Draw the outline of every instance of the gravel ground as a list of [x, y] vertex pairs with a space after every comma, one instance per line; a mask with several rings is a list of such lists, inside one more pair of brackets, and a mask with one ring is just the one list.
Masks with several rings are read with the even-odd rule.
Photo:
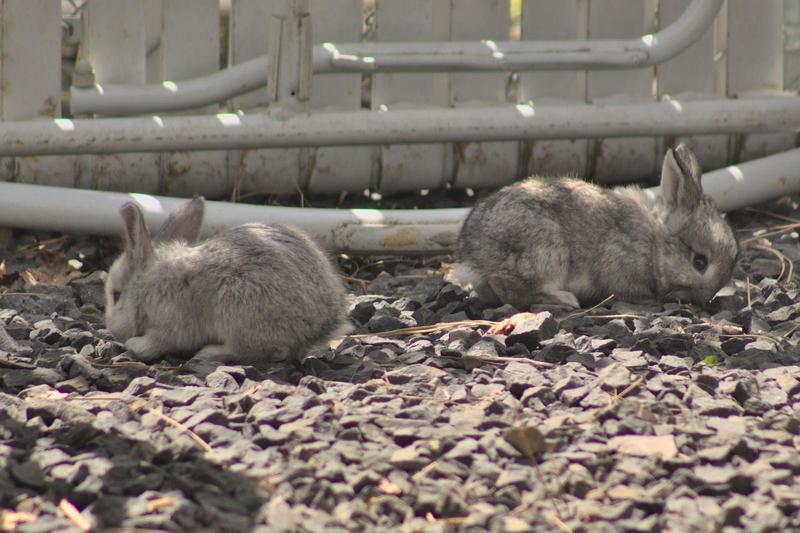
[[339, 258], [354, 298], [350, 307], [355, 333], [293, 365], [204, 367], [191, 361], [167, 360], [149, 366], [133, 361], [102, 325], [102, 282], [115, 242], [0, 230], [0, 529], [24, 532], [83, 530], [380, 531], [800, 531], [800, 308], [792, 262], [800, 260], [797, 205], [786, 199], [767, 208], [773, 214], [741, 213], [734, 217], [745, 245], [733, 289], [705, 309], [677, 304], [638, 306], [612, 301], [590, 310], [490, 308], [444, 279], [449, 258], [421, 260]]

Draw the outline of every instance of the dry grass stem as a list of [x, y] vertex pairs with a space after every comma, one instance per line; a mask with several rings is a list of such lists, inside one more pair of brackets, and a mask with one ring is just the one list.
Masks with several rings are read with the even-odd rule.
[[567, 320], [573, 318], [584, 315], [602, 306], [616, 297], [613, 293], [606, 298], [597, 304], [587, 309], [574, 312], [570, 314], [563, 318], [563, 320]]
[[59, 502], [58, 507], [69, 521], [78, 529], [81, 531], [89, 531], [93, 528], [91, 522], [85, 517], [81, 513], [75, 506], [66, 499], [63, 499]]
[[545, 362], [527, 358], [517, 357], [495, 356], [497, 357], [481, 356], [471, 356], [468, 358], [490, 364], [501, 364], [513, 362], [520, 362], [530, 364], [542, 368], [554, 368], [556, 365], [552, 363]]
[[787, 332], [783, 334], [783, 336], [784, 338], [788, 338], [794, 333], [800, 329], [800, 324], [797, 324], [791, 329]]
[[[153, 415], [176, 428], [180, 431], [187, 434], [200, 448], [209, 453], [213, 451], [212, 447], [198, 435], [189, 428], [165, 414], [161, 412], [146, 406], [139, 401], [127, 402], [128, 407], [135, 412], [142, 410]], [[101, 396], [70, 398], [66, 398], [67, 400], [78, 401], [82, 400], [89, 401], [109, 401], [118, 400], [125, 401], [125, 399], [119, 396], [106, 395]]]
[[159, 411], [149, 408], [144, 405], [137, 402], [133, 402], [127, 405], [134, 411], [137, 412], [141, 409], [143, 409], [148, 413], [153, 415], [176, 428], [180, 431], [187, 434], [195, 443], [207, 453], [211, 453], [213, 450], [211, 446], [198, 435], [189, 428], [179, 422]]
[[463, 321], [439, 323], [427, 326], [419, 326], [366, 334], [349, 335], [350, 338], [356, 339], [360, 339], [377, 336], [384, 337], [401, 336], [425, 333], [430, 333], [442, 330], [453, 329], [457, 327], [490, 327], [498, 323], [496, 322], [481, 320], [467, 320]]
[[794, 224], [800, 225], [800, 220], [790, 217], [763, 210], [756, 208], [749, 207], [744, 209], [747, 211], [767, 216]]
[[625, 318], [634, 319], [647, 319], [647, 317], [642, 315], [628, 314], [613, 314], [609, 315], [589, 315], [585, 317], [593, 320], [594, 318], [601, 319], [627, 319]]
[[751, 289], [751, 285], [749, 275], [746, 277], [747, 297], [747, 308], [748, 310], [752, 310]]
[[641, 376], [638, 378], [624, 389], [623, 391], [618, 394], [614, 396], [615, 401], [619, 401], [624, 398], [639, 386], [644, 380], [644, 376]]
[[[769, 253], [776, 257], [781, 265], [781, 269], [777, 278], [779, 282], [784, 281], [784, 282], [793, 280], [794, 268], [793, 262], [778, 250], [771, 246], [751, 244], [748, 247]], [[783, 274], [787, 274], [785, 278]]]

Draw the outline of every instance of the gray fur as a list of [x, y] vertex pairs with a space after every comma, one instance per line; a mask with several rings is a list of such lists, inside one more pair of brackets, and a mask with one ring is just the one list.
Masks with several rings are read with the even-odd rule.
[[[533, 178], [505, 187], [477, 204], [465, 221], [458, 238], [455, 277], [489, 303], [510, 303], [521, 310], [537, 303], [554, 303], [576, 307], [597, 302], [613, 294], [619, 299], [628, 301], [673, 300], [689, 301], [701, 304], [707, 302], [730, 280], [738, 255], [738, 243], [731, 229], [712, 202], [702, 191], [700, 169], [692, 152], [683, 145], [666, 153], [662, 170], [662, 195], [653, 203], [636, 187], [602, 188], [580, 180], [567, 178], [549, 179]], [[709, 266], [700, 272], [692, 265], [697, 253], [704, 255]]]
[[[232, 228], [203, 243], [195, 244], [203, 218], [203, 199], [198, 197], [174, 210], [154, 239], [150, 237], [138, 206], [129, 203], [122, 207], [121, 214], [125, 223], [125, 250], [111, 267], [106, 284], [106, 326], [141, 360], [150, 361], [169, 353], [186, 353], [216, 361], [267, 362], [302, 356], [312, 345], [325, 341], [344, 324], [346, 307], [343, 283], [329, 259], [311, 239], [299, 230], [284, 226], [253, 223]], [[113, 301], [118, 291], [119, 301]]]

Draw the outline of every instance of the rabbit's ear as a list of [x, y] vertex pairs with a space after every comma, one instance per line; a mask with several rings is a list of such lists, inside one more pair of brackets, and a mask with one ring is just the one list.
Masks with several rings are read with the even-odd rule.
[[130, 259], [133, 268], [138, 268], [147, 264], [153, 256], [153, 248], [151, 238], [148, 230], [145, 224], [143, 216], [138, 206], [134, 203], [128, 202], [123, 205], [120, 209], [120, 213], [124, 223], [125, 231], [125, 253]]
[[671, 209], [680, 208], [691, 210], [695, 208], [702, 198], [701, 171], [694, 154], [682, 144], [675, 149], [669, 149], [665, 156], [662, 168], [661, 183], [661, 193], [665, 202]]
[[159, 230], [155, 237], [156, 242], [183, 241], [189, 244], [195, 243], [199, 236], [204, 214], [204, 198], [201, 196], [195, 196], [192, 200], [183, 204], [172, 210], [168, 218]]

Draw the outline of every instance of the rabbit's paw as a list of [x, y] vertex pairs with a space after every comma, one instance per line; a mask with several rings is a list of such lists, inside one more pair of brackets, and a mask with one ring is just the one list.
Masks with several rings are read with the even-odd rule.
[[237, 358], [234, 351], [224, 345], [219, 345], [209, 344], [200, 349], [191, 359], [222, 363], [236, 360]]
[[150, 362], [160, 357], [164, 352], [159, 343], [152, 338], [147, 336], [130, 337], [125, 343], [126, 348], [134, 354], [136, 358], [143, 362]]
[[579, 308], [581, 307], [576, 297], [572, 292], [559, 290], [555, 290], [550, 292], [542, 294], [542, 301], [546, 301], [567, 306], [573, 308]]

